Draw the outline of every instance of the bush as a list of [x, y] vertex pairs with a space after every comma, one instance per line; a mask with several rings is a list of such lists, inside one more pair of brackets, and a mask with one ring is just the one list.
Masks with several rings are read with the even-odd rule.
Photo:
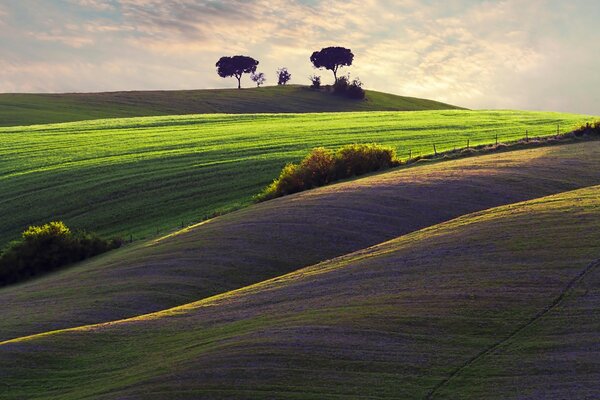
[[281, 172], [278, 178], [261, 193], [257, 196], [257, 200], [262, 201], [325, 185], [334, 181], [350, 177], [388, 168], [399, 165], [394, 149], [376, 144], [354, 144], [344, 146], [335, 152], [322, 148], [315, 148], [298, 164], [288, 163]]
[[340, 76], [335, 82], [332, 87], [333, 89], [333, 93], [339, 95], [344, 95], [344, 97], [347, 93], [348, 88], [349, 84], [349, 78], [345, 76]]
[[321, 77], [316, 75], [310, 75], [309, 78], [311, 82], [311, 86], [310, 87], [314, 89], [319, 89], [321, 86]]
[[351, 81], [349, 76], [342, 76], [333, 84], [333, 94], [339, 95], [354, 99], [365, 99], [365, 92], [362, 87], [363, 85], [359, 78], [355, 78], [355, 79]]
[[365, 92], [362, 88], [363, 83], [361, 82], [359, 78], [355, 78], [350, 84], [347, 89], [346, 93], [349, 98], [356, 99], [364, 99], [365, 97]]
[[31, 226], [23, 232], [21, 240], [12, 242], [0, 255], [0, 286], [6, 285], [24, 280], [34, 276], [55, 270], [61, 267], [96, 255], [121, 246], [121, 240], [104, 240], [92, 234], [82, 231], [73, 233], [62, 221], [55, 221], [39, 226]]

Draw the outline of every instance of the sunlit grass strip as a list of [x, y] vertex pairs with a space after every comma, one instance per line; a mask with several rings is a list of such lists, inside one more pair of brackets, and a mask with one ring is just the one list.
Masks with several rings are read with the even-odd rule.
[[15, 238], [24, 227], [54, 219], [64, 220], [67, 224], [96, 232], [101, 235], [138, 239], [162, 234], [174, 228], [204, 220], [208, 217], [250, 204], [254, 195], [271, 182], [286, 163], [299, 161], [311, 149], [317, 147], [335, 148], [352, 143], [376, 143], [394, 148], [401, 159], [432, 154], [434, 143], [438, 152], [470, 146], [495, 143], [496, 137], [502, 142], [519, 139], [527, 132], [531, 137], [555, 135], [557, 130], [567, 131], [593, 118], [581, 115], [540, 112], [500, 111], [446, 111], [291, 114], [174, 116], [103, 120], [25, 127], [0, 128], [0, 212], [3, 222], [0, 232], [0, 244]]

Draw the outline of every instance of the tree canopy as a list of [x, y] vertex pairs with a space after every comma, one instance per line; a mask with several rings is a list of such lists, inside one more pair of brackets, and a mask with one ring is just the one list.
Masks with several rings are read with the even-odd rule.
[[337, 72], [340, 66], [350, 66], [353, 61], [354, 55], [351, 50], [343, 47], [327, 47], [313, 53], [310, 58], [311, 61], [316, 68], [324, 68], [333, 71], [335, 81], [337, 81]]
[[256, 70], [259, 63], [260, 62], [249, 56], [236, 55], [238, 56], [229, 57], [225, 56], [220, 58], [216, 64], [218, 75], [223, 78], [230, 77], [235, 77], [238, 81], [238, 89], [241, 89], [241, 78], [244, 73], [254, 73]]

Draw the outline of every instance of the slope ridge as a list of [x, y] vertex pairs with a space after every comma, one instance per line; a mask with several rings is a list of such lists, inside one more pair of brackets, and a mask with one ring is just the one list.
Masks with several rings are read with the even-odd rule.
[[[453, 161], [386, 173], [318, 189], [261, 204], [220, 217], [158, 241], [137, 244], [43, 278], [0, 290], [0, 340], [74, 326], [120, 319], [172, 307], [242, 287], [338, 256], [352, 252], [461, 215], [495, 206], [600, 183], [596, 172], [600, 166], [600, 141], [514, 152]], [[560, 164], [562, 173], [557, 176], [556, 169]]]
[[[388, 242], [231, 293], [194, 303], [160, 318], [139, 318], [94, 329], [76, 330], [0, 345], [0, 370], [7, 388], [7, 398], [43, 396], [49, 398], [160, 398], [167, 395], [178, 398], [336, 398], [363, 398], [368, 389], [368, 398], [422, 398], [460, 365], [504, 338], [510, 338], [516, 328], [545, 310], [600, 252], [600, 185], [525, 202], [478, 212], [408, 234]], [[582, 383], [565, 381], [561, 391], [548, 392], [553, 397], [577, 395], [599, 389], [598, 382], [586, 381]], [[492, 394], [499, 398], [519, 397], [496, 386]], [[563, 371], [547, 366], [556, 381], [564, 377]], [[45, 391], [40, 382], [53, 386], [52, 392]], [[573, 332], [568, 319], [561, 328]], [[467, 385], [460, 394], [478, 388]], [[456, 398], [452, 391], [446, 396]]]
[[240, 90], [234, 89], [182, 90], [160, 91], [136, 91], [93, 93], [41, 94], [0, 94], [0, 126], [28, 125], [76, 121], [93, 119], [192, 114], [219, 113], [243, 114], [248, 113], [292, 113], [358, 111], [404, 111], [427, 110], [460, 109], [459, 107], [432, 100], [401, 96], [374, 91], [367, 91], [367, 100], [363, 101], [352, 100], [322, 92], [311, 90], [307, 87], [295, 85], [285, 85]]

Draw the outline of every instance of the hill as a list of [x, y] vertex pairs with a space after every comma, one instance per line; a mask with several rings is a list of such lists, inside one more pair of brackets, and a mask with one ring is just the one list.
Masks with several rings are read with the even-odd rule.
[[235, 289], [370, 246], [475, 211], [600, 183], [600, 141], [488, 155], [398, 170], [325, 187], [259, 204], [220, 217], [157, 240], [139, 243], [39, 279], [0, 290], [0, 340], [56, 329], [129, 317], [175, 306]]
[[441, 151], [471, 145], [521, 138], [528, 132], [530, 136], [555, 134], [558, 123], [563, 132], [590, 118], [582, 115], [543, 112], [446, 110], [438, 111], [293, 114], [200, 115], [101, 120], [21, 127], [0, 127], [0, 219], [0, 248], [29, 225], [61, 218], [71, 227], [96, 231], [103, 235], [120, 235], [140, 239], [205, 219], [215, 214], [246, 206], [252, 202], [252, 197], [273, 180], [287, 162], [298, 161], [313, 147], [324, 146], [332, 148], [351, 143], [375, 142], [396, 147], [401, 158], [433, 152], [433, 144]]
[[228, 113], [232, 114], [259, 113], [298, 113], [321, 112], [374, 111], [402, 111], [459, 109], [459, 107], [431, 100], [400, 96], [374, 91], [367, 91], [367, 99], [363, 101], [351, 100], [320, 91], [316, 91], [304, 86], [291, 85], [244, 89], [183, 90], [179, 91], [145, 91], [51, 94], [0, 94], [0, 126], [8, 126], [42, 124], [96, 119], [170, 115]]
[[[5, 398], [163, 398], [260, 398], [301, 399], [357, 398], [592, 398], [600, 391], [598, 376], [600, 349], [596, 341], [600, 320], [594, 312], [600, 305], [597, 286], [600, 245], [600, 187], [597, 186], [471, 214], [409, 234], [377, 246], [236, 291], [161, 312], [112, 323], [44, 334], [0, 344], [0, 366]], [[583, 355], [574, 366], [573, 355]]]

